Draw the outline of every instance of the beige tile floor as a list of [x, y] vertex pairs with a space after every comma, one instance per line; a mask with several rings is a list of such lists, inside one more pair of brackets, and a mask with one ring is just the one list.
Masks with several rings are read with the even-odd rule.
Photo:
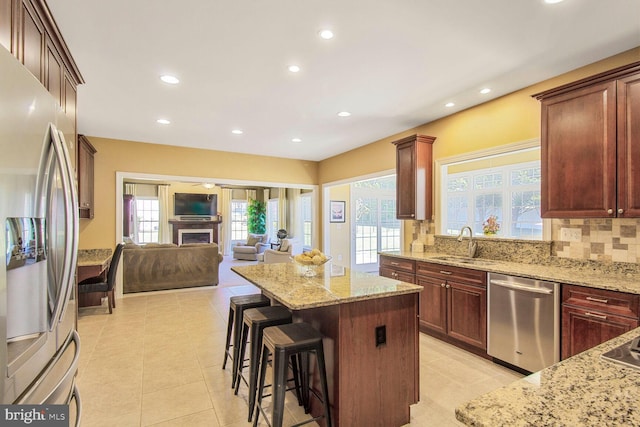
[[[82, 426], [170, 426], [247, 427], [247, 395], [244, 383], [236, 397], [231, 389], [230, 365], [221, 370], [229, 298], [234, 295], [256, 292], [255, 288], [227, 269], [221, 273], [221, 285], [217, 287], [143, 294], [118, 300], [113, 314], [109, 316], [106, 307], [80, 309], [79, 328], [81, 339], [81, 353], [78, 381], [83, 406]], [[425, 335], [420, 336], [420, 378], [421, 398], [419, 403], [411, 407], [411, 426], [459, 426], [454, 414], [454, 408], [465, 401], [518, 379], [521, 375]], [[290, 424], [304, 420], [306, 416], [291, 396], [287, 398], [286, 419]]]

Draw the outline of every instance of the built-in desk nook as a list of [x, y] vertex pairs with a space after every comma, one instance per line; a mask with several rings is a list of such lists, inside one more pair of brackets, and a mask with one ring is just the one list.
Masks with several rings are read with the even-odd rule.
[[[76, 283], [88, 278], [104, 275], [106, 280], [106, 275], [113, 251], [110, 249], [87, 249], [78, 251], [77, 271], [76, 278]], [[78, 307], [97, 306], [101, 305], [101, 298], [100, 294], [78, 294]]]
[[[331, 410], [334, 426], [400, 426], [410, 422], [410, 405], [419, 402], [418, 296], [423, 287], [391, 279], [327, 264], [318, 268], [315, 277], [305, 277], [306, 269], [293, 263], [279, 263], [231, 267], [233, 271], [257, 286], [267, 297], [291, 310], [294, 322], [301, 321], [309, 323], [323, 335]], [[322, 404], [316, 400], [312, 402], [312, 414], [317, 417], [322, 411]]]

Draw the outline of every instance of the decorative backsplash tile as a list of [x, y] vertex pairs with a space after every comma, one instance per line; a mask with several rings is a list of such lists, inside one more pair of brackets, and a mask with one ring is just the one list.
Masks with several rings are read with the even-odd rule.
[[[562, 263], [562, 259], [579, 261], [583, 260], [608, 263], [615, 262], [640, 264], [640, 219], [552, 219], [552, 242], [479, 237], [478, 257], [491, 258], [530, 263]], [[422, 241], [426, 246], [426, 250], [466, 256], [468, 238], [465, 236], [464, 242], [457, 242], [456, 237], [435, 235], [435, 223], [428, 221], [412, 221], [412, 239]], [[564, 236], [573, 240], [560, 240]]]

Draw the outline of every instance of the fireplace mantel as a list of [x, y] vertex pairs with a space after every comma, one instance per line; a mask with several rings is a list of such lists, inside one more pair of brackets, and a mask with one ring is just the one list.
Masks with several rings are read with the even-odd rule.
[[223, 221], [217, 220], [169, 220], [169, 222], [172, 226], [173, 230], [173, 243], [179, 245], [179, 230], [192, 229], [205, 229], [213, 231], [213, 243], [218, 244], [218, 226]]

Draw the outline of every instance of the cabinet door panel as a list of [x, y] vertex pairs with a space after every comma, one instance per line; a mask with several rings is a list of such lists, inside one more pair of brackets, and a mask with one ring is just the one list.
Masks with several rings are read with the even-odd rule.
[[615, 216], [616, 200], [616, 82], [607, 82], [542, 100], [541, 158], [542, 162], [541, 207], [543, 218], [607, 217]]
[[637, 319], [622, 317], [594, 311], [579, 309], [567, 306], [563, 306], [562, 313], [562, 322], [563, 326], [562, 341], [562, 360], [570, 357], [618, 336], [635, 328], [640, 324]]
[[447, 316], [446, 291], [445, 282], [440, 280], [421, 277], [416, 277], [416, 284], [423, 286], [423, 290], [420, 294], [420, 325], [444, 334], [447, 334]]
[[12, 35], [13, 25], [12, 20], [13, 16], [12, 9], [12, 0], [0, 0], [0, 42], [8, 51], [13, 53], [12, 40]]
[[622, 210], [617, 212], [619, 217], [640, 217], [640, 73], [620, 80], [617, 87], [618, 95], [618, 104], [617, 108], [618, 116], [618, 209]]
[[397, 195], [396, 199], [397, 207], [397, 219], [415, 219], [416, 199], [415, 201], [416, 187], [416, 183], [415, 172], [416, 168], [414, 150], [415, 146], [414, 143], [405, 143], [397, 146], [397, 164], [396, 168], [397, 172]]
[[19, 58], [24, 65], [39, 81], [44, 83], [43, 72], [44, 35], [45, 31], [43, 26], [35, 11], [23, 0], [21, 14], [21, 26], [22, 32], [20, 36]]
[[486, 309], [487, 305], [486, 296], [487, 293], [485, 288], [457, 283], [453, 281], [448, 281], [448, 295], [447, 299], [448, 309], [448, 327], [450, 336], [475, 346], [486, 350]]
[[62, 60], [53, 43], [49, 37], [47, 37], [45, 63], [46, 87], [60, 105], [64, 105], [63, 102], [62, 76], [63, 72], [63, 65]]

